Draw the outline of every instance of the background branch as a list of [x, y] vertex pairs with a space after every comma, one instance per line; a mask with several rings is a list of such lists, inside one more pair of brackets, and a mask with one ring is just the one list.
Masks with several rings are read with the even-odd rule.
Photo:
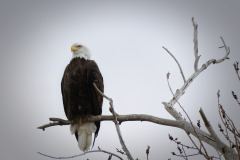
[[46, 157], [54, 159], [69, 159], [79, 157], [90, 153], [99, 152], [105, 153], [116, 157], [121, 160], [123, 160], [123, 158], [122, 158], [116, 154], [113, 153], [105, 150], [103, 150], [98, 147], [100, 149], [98, 150], [94, 150], [85, 152], [81, 154], [72, 156], [64, 157], [56, 157], [41, 153], [42, 152], [36, 152], [39, 154]]

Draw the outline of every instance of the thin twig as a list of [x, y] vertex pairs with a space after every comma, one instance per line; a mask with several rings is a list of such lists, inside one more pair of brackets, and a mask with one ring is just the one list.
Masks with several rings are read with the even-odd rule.
[[164, 46], [163, 49], [165, 49], [170, 56], [174, 59], [178, 66], [184, 82], [185, 84], [186, 80], [182, 69], [180, 64], [173, 54], [166, 48]]
[[94, 82], [93, 85], [94, 87], [100, 95], [105, 98], [109, 101], [112, 101], [112, 99], [107, 96], [103, 93], [102, 92], [100, 89], [99, 90], [97, 86]]
[[184, 154], [185, 159], [188, 160], [188, 159], [187, 155], [183, 146], [182, 145], [182, 149]]
[[226, 54], [225, 55], [224, 57], [220, 59], [215, 61], [214, 63], [220, 63], [226, 59], [229, 59], [229, 57], [228, 57], [230, 53], [230, 49], [226, 44], [223, 38], [224, 37], [220, 37], [221, 40], [223, 44], [223, 46], [225, 49]]
[[173, 155], [175, 156], [182, 157], [183, 158], [196, 156], [201, 154], [197, 153], [195, 154], [193, 154], [185, 156], [176, 154]]
[[237, 60], [233, 65], [236, 73], [239, 80], [240, 81], [239, 68], [239, 62]]
[[148, 145], [146, 150], [147, 160], [149, 160], [150, 147], [149, 145]]
[[[202, 153], [202, 151], [201, 150], [194, 141], [190, 135], [191, 134], [189, 134], [186, 132], [189, 138], [193, 144], [199, 152], [201, 155]], [[201, 147], [201, 146], [200, 145], [200, 147]]]
[[[223, 107], [220, 103], [220, 92], [219, 90], [217, 94], [218, 98], [218, 104], [219, 114], [222, 122], [225, 128], [225, 132], [227, 133], [224, 133], [224, 129], [223, 131], [220, 124], [219, 125], [220, 130], [227, 140], [228, 140], [229, 144], [230, 147], [228, 147], [222, 148], [225, 150], [232, 153], [234, 159], [240, 159], [240, 154], [239, 143], [237, 135], [239, 136], [239, 133], [236, 128], [233, 122], [229, 116], [227, 114], [223, 108]], [[228, 130], [229, 131], [233, 134], [235, 142], [235, 145], [234, 143], [230, 138]], [[236, 148], [237, 152], [236, 154], [235, 150], [232, 148]], [[237, 157], [239, 158], [236, 158]]]
[[239, 101], [237, 96], [234, 91], [232, 91], [232, 95], [234, 99], [235, 99], [239, 106], [240, 106], [240, 101]]
[[[190, 146], [184, 144], [179, 141], [178, 142], [178, 138], [173, 138], [169, 133], [169, 139], [177, 144], [177, 148], [182, 156], [184, 152], [184, 159], [188, 159], [187, 156], [188, 156], [187, 153], [186, 153], [184, 148], [196, 150], [198, 150], [198, 148]], [[172, 155], [176, 155], [175, 152], [171, 152], [174, 154]], [[182, 149], [181, 150], [179, 146], [181, 146]]]
[[47, 128], [52, 126], [61, 125], [59, 126], [65, 125], [69, 125], [73, 123], [72, 121], [65, 120], [58, 118], [49, 118], [50, 121], [54, 121], [49, 123], [38, 127], [37, 129], [42, 129], [44, 132], [45, 128]]
[[110, 98], [105, 95], [99, 90], [95, 83], [93, 83], [93, 84], [95, 88], [98, 92], [100, 94], [108, 100], [109, 100], [110, 108], [111, 111], [112, 109], [113, 118], [114, 116], [114, 121], [118, 135], [119, 139], [124, 151], [129, 159], [132, 160], [134, 160], [131, 154], [127, 148], [122, 137], [121, 131], [119, 125], [117, 118], [116, 112], [114, 111], [113, 102], [112, 98]]
[[121, 160], [123, 160], [123, 158], [122, 158], [116, 154], [115, 154], [111, 152], [100, 149], [98, 150], [94, 150], [85, 152], [81, 154], [72, 156], [62, 157], [56, 157], [41, 153], [42, 152], [36, 152], [39, 154], [46, 157], [54, 159], [69, 159], [78, 157], [83, 156], [90, 153], [99, 152], [108, 153], [106, 154], [112, 155], [116, 157]]

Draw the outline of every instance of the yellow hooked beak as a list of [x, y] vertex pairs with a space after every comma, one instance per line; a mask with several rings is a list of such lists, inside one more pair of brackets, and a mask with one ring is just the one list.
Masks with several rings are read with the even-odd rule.
[[75, 51], [79, 49], [74, 46], [72, 46], [71, 49], [71, 51]]

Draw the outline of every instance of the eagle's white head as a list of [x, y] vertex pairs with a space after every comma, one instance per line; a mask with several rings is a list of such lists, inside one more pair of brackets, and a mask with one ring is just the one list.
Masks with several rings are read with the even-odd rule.
[[87, 47], [79, 43], [75, 43], [71, 46], [71, 50], [73, 54], [72, 59], [78, 57], [83, 58], [87, 60], [88, 60], [92, 57], [91, 56], [90, 52]]

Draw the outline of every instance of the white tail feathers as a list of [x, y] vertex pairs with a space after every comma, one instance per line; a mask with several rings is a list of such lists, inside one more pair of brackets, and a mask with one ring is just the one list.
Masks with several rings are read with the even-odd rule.
[[96, 125], [92, 122], [86, 122], [81, 125], [77, 124], [75, 124], [70, 126], [71, 133], [74, 134], [77, 132], [78, 134], [78, 145], [80, 149], [80, 150], [85, 151], [87, 151], [91, 145], [92, 141], [92, 133], [96, 132]]

